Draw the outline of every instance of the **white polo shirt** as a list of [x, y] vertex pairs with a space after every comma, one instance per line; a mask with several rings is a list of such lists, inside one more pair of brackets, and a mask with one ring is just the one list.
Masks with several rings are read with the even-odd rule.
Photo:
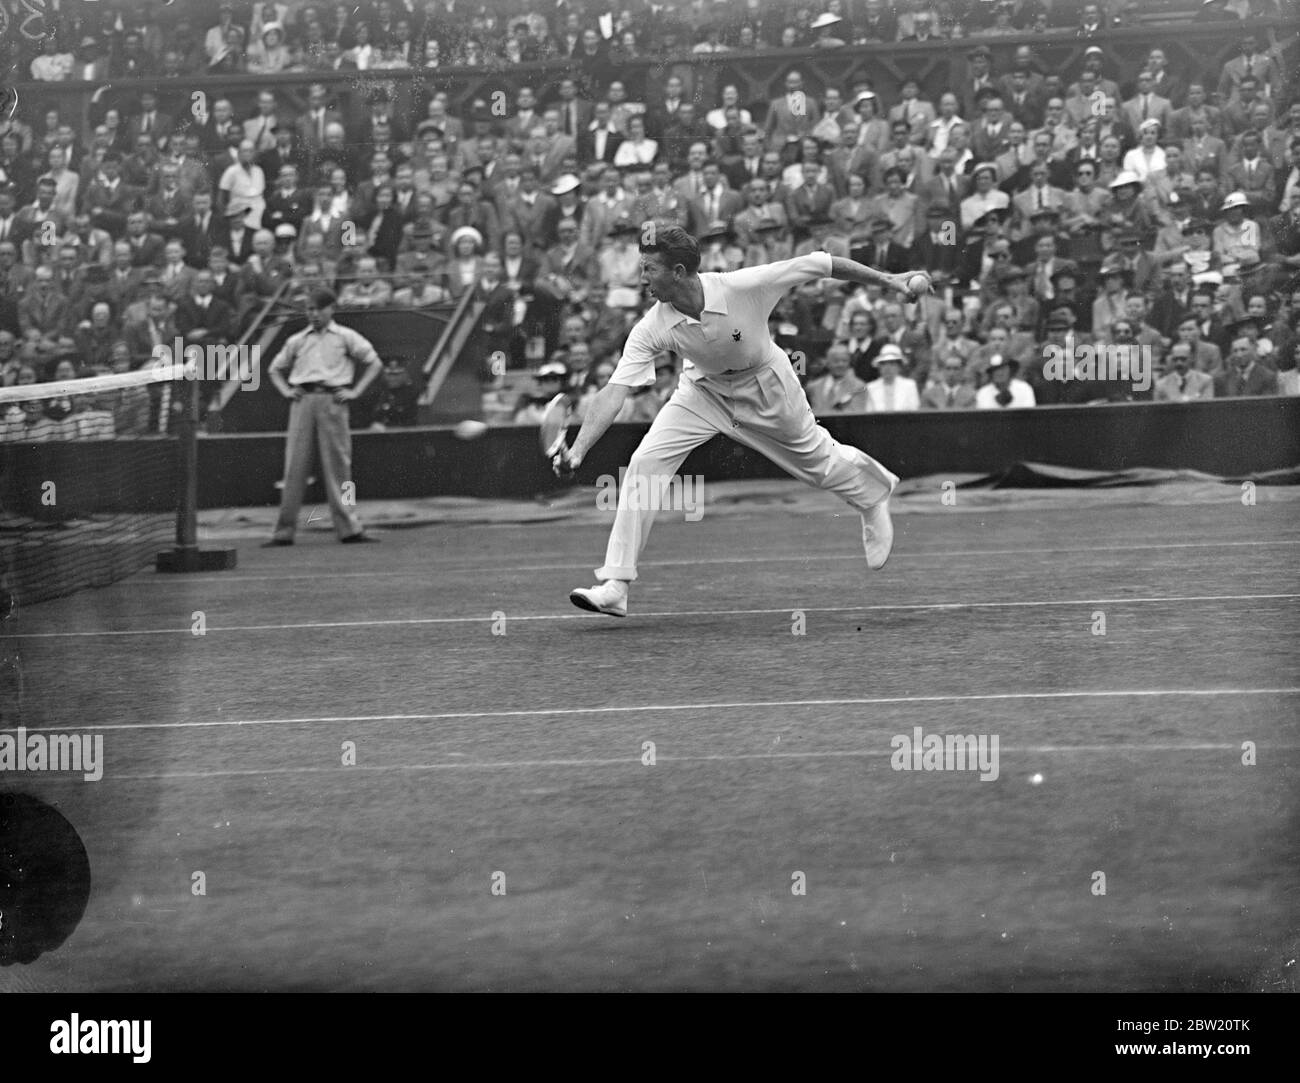
[[772, 340], [768, 327], [769, 315], [786, 292], [802, 283], [831, 276], [831, 255], [816, 251], [793, 259], [731, 271], [699, 274], [705, 301], [698, 321], [665, 302], [659, 301], [631, 328], [611, 383], [640, 388], [654, 382], [654, 361], [665, 351], [672, 350], [684, 358], [683, 377], [689, 379], [762, 367], [769, 363], [786, 361], [786, 353]]

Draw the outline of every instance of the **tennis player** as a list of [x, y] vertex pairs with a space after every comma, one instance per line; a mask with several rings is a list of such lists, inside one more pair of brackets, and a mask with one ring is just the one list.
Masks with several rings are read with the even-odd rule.
[[827, 277], [866, 284], [875, 283], [914, 299], [906, 283], [915, 272], [889, 275], [851, 260], [821, 252], [726, 273], [698, 273], [700, 254], [696, 239], [678, 226], [656, 229], [652, 243], [640, 245], [642, 283], [657, 302], [631, 329], [615, 372], [591, 404], [571, 450], [563, 445], [551, 460], [558, 474], [575, 469], [610, 425], [630, 393], [655, 381], [655, 358], [668, 349], [686, 358], [678, 388], [660, 411], [630, 461], [620, 488], [620, 499], [603, 566], [595, 570], [599, 585], [573, 590], [569, 599], [582, 609], [620, 617], [627, 615], [628, 584], [637, 578], [637, 563], [656, 515], [645, 499], [628, 499], [628, 494], [662, 492], [660, 481], [672, 478], [690, 451], [720, 432], [758, 451], [799, 479], [835, 494], [861, 513], [863, 545], [869, 569], [883, 568], [894, 544], [888, 499], [900, 479], [861, 450], [838, 443], [816, 420], [787, 355], [769, 336], [769, 315], [786, 291], [804, 282]]

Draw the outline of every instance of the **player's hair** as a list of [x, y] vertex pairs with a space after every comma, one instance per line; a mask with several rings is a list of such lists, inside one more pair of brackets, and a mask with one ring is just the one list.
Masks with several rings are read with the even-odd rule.
[[700, 264], [700, 252], [697, 240], [679, 226], [656, 227], [652, 233], [653, 240], [650, 244], [644, 241], [638, 247], [641, 254], [660, 254], [670, 269], [679, 264], [683, 265], [688, 273], [696, 273]]
[[319, 309], [334, 306], [337, 302], [337, 298], [334, 292], [328, 288], [321, 287], [312, 290], [309, 295], [310, 303], [312, 307]]

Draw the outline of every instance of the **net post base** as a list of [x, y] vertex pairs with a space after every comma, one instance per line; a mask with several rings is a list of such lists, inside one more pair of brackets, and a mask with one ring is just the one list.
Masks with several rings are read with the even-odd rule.
[[227, 570], [235, 568], [237, 561], [237, 549], [201, 549], [179, 546], [171, 550], [158, 553], [156, 559], [156, 571], [160, 573], [184, 573]]

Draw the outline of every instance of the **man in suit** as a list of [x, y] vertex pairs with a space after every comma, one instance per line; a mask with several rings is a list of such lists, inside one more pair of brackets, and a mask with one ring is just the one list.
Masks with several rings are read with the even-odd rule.
[[1221, 398], [1276, 395], [1278, 386], [1277, 373], [1258, 363], [1255, 344], [1248, 337], [1242, 336], [1232, 339], [1226, 372], [1215, 380], [1214, 397]]
[[880, 215], [871, 221], [871, 243], [851, 250], [850, 258], [889, 274], [901, 273], [910, 267], [908, 249], [892, 241], [893, 222], [886, 216]]
[[1006, 152], [1011, 146], [1009, 135], [1012, 122], [1005, 114], [1001, 97], [994, 96], [985, 99], [983, 106], [983, 115], [975, 126], [971, 137], [971, 148], [976, 159], [982, 162], [991, 162]]
[[1189, 269], [1180, 258], [1165, 268], [1163, 288], [1156, 296], [1152, 305], [1150, 320], [1152, 326], [1164, 336], [1171, 339], [1176, 337], [1179, 325], [1190, 315], [1192, 294]]
[[593, 107], [593, 117], [580, 132], [577, 143], [578, 160], [584, 164], [594, 162], [611, 163], [625, 137], [614, 127], [611, 107], [608, 101], [602, 100], [595, 103]]
[[1052, 186], [1049, 182], [1049, 166], [1046, 161], [1036, 160], [1029, 167], [1029, 185], [1011, 198], [1015, 220], [1014, 224], [1022, 236], [1030, 232], [1030, 222], [1036, 211], [1047, 210], [1062, 212], [1068, 203], [1068, 194], [1065, 190]]
[[[308, 237], [320, 236], [324, 251], [332, 258], [337, 258], [342, 248], [342, 225], [344, 218], [334, 210], [334, 194], [332, 186], [325, 181], [315, 187], [312, 210], [302, 222], [299, 230], [298, 249], [300, 258], [304, 255]], [[231, 252], [230, 260], [237, 264], [243, 262]]]
[[1241, 53], [1224, 64], [1218, 87], [1220, 100], [1225, 101], [1240, 95], [1242, 84], [1252, 79], [1268, 98], [1280, 98], [1285, 84], [1285, 79], [1281, 67], [1271, 53], [1258, 51], [1258, 39], [1254, 32], [1248, 32], [1241, 39]]
[[162, 266], [165, 242], [162, 236], [148, 229], [149, 220], [145, 212], [140, 210], [131, 212], [127, 218], [123, 239], [131, 245], [133, 252], [133, 264], [140, 267], [147, 266]]
[[745, 208], [744, 197], [726, 187], [718, 161], [706, 158], [702, 166], [703, 186], [699, 195], [687, 203], [687, 230], [698, 238], [721, 221], [730, 230], [734, 216]]
[[298, 135], [298, 143], [307, 153], [309, 166], [314, 168], [315, 155], [325, 143], [326, 133], [330, 124], [343, 124], [343, 116], [338, 110], [328, 105], [328, 92], [324, 84], [316, 83], [308, 87], [308, 110], [294, 122]]
[[1137, 93], [1130, 99], [1124, 102], [1121, 108], [1123, 118], [1131, 130], [1138, 131], [1144, 121], [1151, 119], [1157, 120], [1160, 124], [1162, 134], [1169, 131], [1173, 110], [1171, 102], [1155, 93], [1152, 72], [1144, 70], [1137, 74]]
[[821, 117], [820, 106], [814, 97], [804, 90], [802, 75], [795, 70], [787, 74], [785, 82], [785, 95], [769, 101], [765, 127], [766, 144], [769, 150], [782, 150], [790, 136], [800, 137], [812, 131]]
[[[741, 136], [739, 155], [723, 159], [722, 167], [731, 187], [737, 191], [743, 191], [750, 181], [761, 175], [762, 157], [762, 136], [755, 130], [751, 129], [743, 132]], [[836, 152], [832, 151], [828, 157], [827, 166], [834, 177], [835, 169], [831, 162]], [[857, 129], [853, 128], [853, 135], [856, 141]], [[844, 129], [840, 131], [842, 141]]]
[[190, 289], [180, 299], [176, 304], [174, 316], [178, 331], [187, 341], [206, 345], [224, 343], [235, 333], [235, 313], [227, 303], [214, 295], [212, 272], [205, 268], [194, 273]]
[[961, 243], [956, 210], [945, 203], [933, 202], [926, 209], [926, 229], [919, 232], [908, 258], [908, 266], [927, 268], [929, 272], [941, 271], [953, 277], [958, 275], [961, 262]]
[[157, 94], [151, 89], [141, 91], [140, 102], [140, 111], [127, 122], [127, 137], [130, 145], [134, 146], [139, 135], [149, 135], [159, 149], [165, 148], [174, 128], [174, 120], [169, 116], [159, 111]]
[[1192, 133], [1192, 122], [1197, 117], [1204, 118], [1206, 134], [1221, 138], [1223, 134], [1221, 114], [1219, 108], [1207, 104], [1205, 86], [1201, 81], [1189, 83], [1185, 104], [1171, 113], [1169, 137], [1178, 140], [1186, 140]]
[[121, 156], [114, 150], [104, 155], [98, 172], [90, 182], [85, 195], [83, 209], [91, 218], [93, 224], [115, 236], [120, 235], [125, 227], [128, 213], [139, 203], [140, 191], [127, 185], [121, 176]]
[[968, 72], [966, 79], [961, 83], [961, 92], [959, 96], [961, 115], [965, 118], [970, 119], [981, 115], [983, 102], [987, 97], [1001, 94], [991, 71], [991, 52], [987, 45], [978, 45], [967, 54]]
[[848, 196], [849, 178], [856, 175], [862, 178], [864, 185], [869, 186], [876, 171], [877, 165], [872, 149], [858, 143], [859, 127], [855, 120], [840, 127], [840, 144], [826, 153], [823, 159], [831, 186], [837, 198]]
[[235, 204], [227, 208], [222, 225], [217, 227], [223, 231], [218, 235], [218, 243], [227, 250], [231, 263], [241, 267], [253, 253], [254, 230], [246, 226], [245, 220], [250, 208]]
[[1153, 399], [1157, 402], [1183, 402], [1213, 399], [1214, 395], [1214, 381], [1211, 376], [1192, 367], [1192, 348], [1185, 342], [1177, 342], [1170, 349], [1168, 359], [1170, 370], [1155, 383]]
[[1256, 217], [1272, 213], [1277, 203], [1276, 183], [1273, 165], [1261, 153], [1260, 134], [1252, 129], [1242, 134], [1241, 159], [1227, 170], [1227, 186], [1231, 191], [1244, 193], [1249, 205], [1249, 213]]
[[877, 353], [873, 363], [880, 375], [866, 385], [867, 405], [868, 412], [890, 412], [913, 411], [920, 409], [920, 398], [916, 381], [901, 375], [904, 359], [903, 351], [892, 343], [885, 343]]
[[867, 409], [867, 383], [856, 376], [851, 367], [849, 349], [844, 343], [835, 343], [828, 349], [826, 358], [827, 370], [825, 374], [807, 384], [806, 391], [809, 402], [814, 414], [818, 416], [865, 413]]
[[179, 171], [174, 162], [164, 161], [161, 166], [157, 191], [145, 199], [144, 208], [160, 234], [165, 238], [175, 235], [180, 224], [191, 212], [191, 193], [187, 193], [179, 186]]
[[182, 242], [175, 238], [166, 242], [161, 266], [157, 270], [164, 292], [173, 303], [179, 301], [189, 293], [194, 277], [199, 271], [185, 262], [185, 250]]
[[103, 289], [103, 296], [112, 306], [114, 312], [123, 313], [129, 305], [140, 299], [143, 292], [143, 284], [146, 273], [152, 269], [132, 266], [132, 248], [124, 240], [113, 244], [112, 266], [109, 270], [109, 278]]
[[594, 115], [593, 104], [580, 98], [577, 81], [572, 77], [563, 77], [558, 85], [558, 100], [555, 105], [560, 114], [560, 131], [576, 140], [589, 128]]
[[1209, 133], [1206, 115], [1197, 114], [1191, 117], [1189, 134], [1182, 144], [1183, 157], [1188, 167], [1194, 174], [1203, 169], [1208, 169], [1218, 178], [1222, 176], [1227, 167], [1227, 149], [1223, 140]]
[[922, 393], [920, 404], [923, 409], [973, 409], [976, 405], [976, 394], [968, 379], [964, 362], [960, 357], [953, 355], [944, 359], [939, 368], [939, 377]]
[[893, 124], [900, 122], [907, 125], [909, 142], [920, 145], [925, 144], [930, 124], [935, 120], [936, 112], [933, 103], [919, 99], [920, 87], [918, 81], [909, 78], [903, 81], [900, 88], [901, 98], [900, 102], [889, 110], [887, 119]]
[[950, 146], [939, 153], [934, 162], [934, 172], [926, 182], [922, 184], [918, 193], [922, 204], [940, 204], [952, 209], [954, 214], [962, 201], [970, 192], [970, 177], [956, 173], [955, 167], [957, 159], [956, 151]]
[[1030, 84], [1031, 71], [1025, 67], [1017, 67], [1004, 77], [1005, 81], [1001, 88], [1004, 104], [1011, 117], [1025, 125], [1027, 130], [1037, 129], [1042, 123], [1044, 118], [1044, 102], [1041, 91]]
[[177, 224], [175, 235], [185, 247], [187, 262], [196, 269], [206, 266], [213, 245], [217, 243], [223, 232], [221, 219], [213, 212], [211, 192], [195, 192], [190, 213]]
[[273, 150], [276, 145], [275, 133], [280, 123], [277, 116], [277, 104], [274, 94], [266, 89], [257, 94], [257, 113], [243, 122], [242, 126], [244, 138], [253, 142], [256, 155]]
[[287, 163], [280, 168], [276, 186], [268, 195], [263, 220], [264, 227], [274, 230], [277, 226], [287, 223], [299, 231], [303, 221], [311, 213], [312, 201], [311, 193], [299, 186], [299, 175], [297, 167]]
[[502, 229], [518, 231], [524, 238], [526, 246], [536, 250], [536, 255], [544, 252], [546, 247], [544, 228], [548, 211], [555, 205], [555, 198], [540, 190], [538, 171], [530, 165], [523, 168], [520, 173], [520, 187], [515, 196], [507, 201], [502, 208]]

